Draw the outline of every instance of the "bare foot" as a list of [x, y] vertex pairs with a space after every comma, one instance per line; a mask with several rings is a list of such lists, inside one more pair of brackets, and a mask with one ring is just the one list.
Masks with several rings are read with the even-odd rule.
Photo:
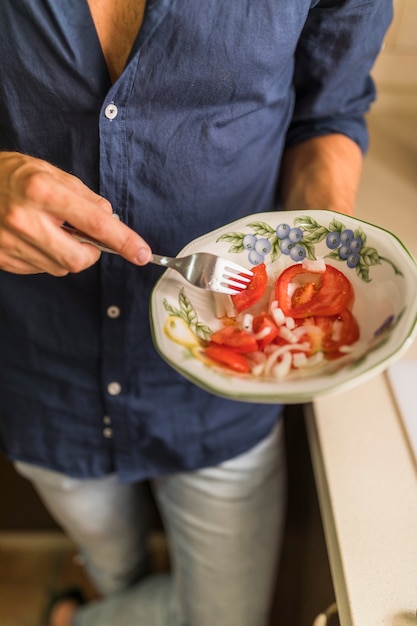
[[49, 626], [71, 626], [75, 611], [80, 607], [79, 603], [72, 599], [61, 599], [53, 608], [50, 613], [49, 622]]
[[77, 588], [70, 588], [55, 596], [51, 601], [50, 607], [48, 610], [48, 626], [71, 626], [73, 621], [74, 615], [76, 611], [85, 601], [83, 592]]

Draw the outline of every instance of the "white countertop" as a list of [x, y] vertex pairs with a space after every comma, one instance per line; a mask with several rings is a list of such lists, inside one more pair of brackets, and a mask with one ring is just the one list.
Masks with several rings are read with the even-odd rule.
[[[307, 408], [306, 422], [341, 626], [410, 626], [417, 623], [417, 465], [386, 374], [383, 373], [349, 391], [317, 400]], [[398, 236], [417, 258], [417, 116], [392, 116], [381, 114], [370, 117], [371, 149], [365, 161], [364, 173], [358, 199], [357, 217], [384, 227]], [[401, 359], [417, 359], [417, 340]]]

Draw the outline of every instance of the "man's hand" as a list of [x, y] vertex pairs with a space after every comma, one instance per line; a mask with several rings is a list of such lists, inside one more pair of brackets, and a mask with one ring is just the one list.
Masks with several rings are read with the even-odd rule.
[[13, 152], [0, 152], [0, 269], [17, 274], [32, 274], [45, 272], [55, 276], [63, 276], [69, 273], [77, 273], [93, 265], [101, 254], [94, 246], [79, 243], [60, 227], [65, 221], [102, 242], [136, 265], [145, 265], [150, 259], [151, 252], [148, 245], [139, 235], [112, 216], [112, 208], [109, 202], [89, 189], [77, 178], [39, 159]]

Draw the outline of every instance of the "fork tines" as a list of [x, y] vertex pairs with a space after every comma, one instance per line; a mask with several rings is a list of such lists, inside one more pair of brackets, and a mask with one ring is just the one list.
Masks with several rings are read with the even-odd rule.
[[254, 272], [228, 260], [223, 267], [223, 279], [222, 285], [233, 290], [234, 294], [246, 289]]

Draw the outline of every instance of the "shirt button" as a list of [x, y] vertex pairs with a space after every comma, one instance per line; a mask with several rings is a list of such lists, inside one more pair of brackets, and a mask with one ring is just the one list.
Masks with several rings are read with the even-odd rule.
[[113, 430], [110, 428], [104, 428], [103, 431], [103, 436], [108, 439], [112, 438], [113, 436]]
[[107, 316], [110, 318], [115, 319], [119, 317], [121, 312], [119, 307], [114, 305], [112, 305], [107, 308]]
[[107, 119], [111, 120], [115, 119], [118, 114], [118, 109], [116, 105], [112, 103], [111, 103], [106, 106], [105, 111], [105, 115]]
[[103, 419], [103, 423], [107, 425], [110, 425], [111, 423], [111, 418], [108, 416], [104, 416]]
[[122, 389], [121, 384], [118, 382], [115, 381], [110, 383], [107, 386], [107, 390], [110, 395], [114, 396], [119, 395]]

